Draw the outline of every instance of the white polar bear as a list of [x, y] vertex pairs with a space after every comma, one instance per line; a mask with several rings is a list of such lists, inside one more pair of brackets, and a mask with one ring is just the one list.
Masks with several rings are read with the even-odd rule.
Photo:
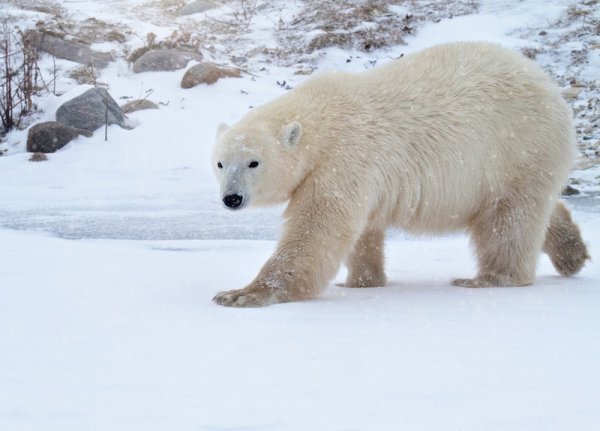
[[283, 235], [274, 254], [247, 288], [218, 293], [213, 300], [221, 305], [242, 307], [259, 306], [314, 297], [328, 285], [345, 259], [349, 269], [346, 286], [364, 287], [385, 285], [383, 248], [384, 232], [389, 225], [414, 233], [440, 234], [466, 230], [471, 235], [478, 262], [478, 273], [475, 278], [453, 280], [455, 285], [470, 287], [528, 285], [534, 282], [536, 260], [541, 250], [547, 252], [559, 273], [567, 276], [578, 272], [589, 257], [579, 231], [558, 196], [571, 167], [575, 151], [572, 114], [557, 88], [537, 65], [517, 53], [490, 43], [453, 43], [434, 47], [360, 74], [328, 73], [315, 76], [280, 98], [253, 110], [231, 128], [220, 126], [214, 153], [214, 164], [224, 204], [231, 209], [289, 201]]

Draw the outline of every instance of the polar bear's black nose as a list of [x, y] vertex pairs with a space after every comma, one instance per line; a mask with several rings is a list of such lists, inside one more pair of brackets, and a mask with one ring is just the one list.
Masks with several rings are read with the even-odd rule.
[[224, 197], [223, 201], [226, 206], [230, 208], [236, 208], [240, 206], [243, 200], [243, 197], [237, 194], [231, 194], [233, 195], [228, 195]]

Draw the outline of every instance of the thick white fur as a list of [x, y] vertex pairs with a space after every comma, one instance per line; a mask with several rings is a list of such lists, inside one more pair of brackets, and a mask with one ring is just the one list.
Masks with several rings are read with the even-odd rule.
[[[453, 43], [434, 47], [360, 74], [330, 73], [317, 75], [280, 98], [253, 110], [240, 121], [220, 134], [214, 153], [214, 165], [221, 161], [223, 169], [215, 168], [226, 194], [232, 190], [226, 176], [227, 169], [237, 171], [236, 189], [248, 204], [268, 204], [289, 201], [283, 235], [273, 256], [245, 289], [219, 293], [214, 301], [227, 306], [258, 306], [313, 297], [329, 283], [345, 259], [349, 266], [348, 286], [373, 286], [385, 284], [382, 247], [385, 229], [391, 225], [410, 232], [436, 234], [464, 230], [471, 232], [480, 270], [475, 278], [455, 280], [455, 284], [474, 287], [532, 284], [535, 268], [562, 185], [571, 167], [575, 149], [570, 109], [546, 74], [530, 60], [510, 50], [488, 43]], [[574, 248], [579, 252], [579, 269], [588, 256], [582, 242]], [[250, 160], [260, 161], [256, 169], [246, 167]], [[569, 220], [561, 225], [568, 231], [573, 223]]]

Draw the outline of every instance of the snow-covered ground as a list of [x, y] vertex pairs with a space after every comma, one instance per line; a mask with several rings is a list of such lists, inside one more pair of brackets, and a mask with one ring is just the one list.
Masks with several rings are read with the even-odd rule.
[[[110, 126], [106, 143], [101, 129], [91, 138], [80, 137], [42, 163], [30, 163], [24, 149], [26, 131], [12, 133], [7, 140], [8, 155], [0, 158], [0, 430], [176, 430], [597, 430], [600, 420], [600, 268], [591, 261], [577, 277], [559, 278], [545, 256], [541, 257], [536, 285], [524, 288], [471, 290], [449, 286], [449, 279], [473, 275], [474, 269], [466, 238], [409, 238], [392, 231], [386, 249], [389, 287], [351, 291], [333, 284], [320, 299], [253, 310], [226, 309], [210, 303], [217, 291], [241, 287], [252, 279], [273, 248], [279, 230], [281, 208], [230, 213], [221, 208], [209, 156], [217, 123], [236, 121], [250, 108], [286, 92], [276, 81], [293, 86], [305, 79], [295, 68], [262, 64], [256, 59], [250, 75], [184, 91], [178, 86], [184, 71], [134, 74], [124, 59], [112, 63], [99, 77], [115, 99], [146, 96], [162, 105], [159, 110], [138, 111], [129, 116], [139, 124], [133, 131]], [[568, 1], [510, 1], [484, 1], [479, 14], [424, 25], [405, 46], [366, 54], [330, 48], [319, 57], [318, 68], [357, 71], [430, 45], [450, 40], [492, 40], [517, 48], [530, 45], [522, 30], [555, 20], [572, 3]], [[171, 29], [164, 19], [146, 20], [141, 0], [109, 1], [74, 0], [59, 2], [80, 20], [92, 16], [129, 25], [141, 34], [169, 35]], [[592, 186], [586, 195], [569, 199], [593, 258], [600, 243], [599, 200]], [[63, 78], [58, 84], [63, 95], [41, 99], [39, 120], [51, 120], [58, 105], [89, 88]], [[273, 44], [264, 31], [257, 31], [248, 37], [256, 46]], [[594, 179], [600, 172], [592, 168], [581, 175]], [[282, 14], [298, 9], [293, 0]], [[22, 22], [40, 17], [28, 11]], [[66, 70], [73, 65], [59, 60], [58, 67]], [[270, 23], [257, 14], [256, 25]], [[335, 283], [344, 279], [343, 269]]]
[[[2, 231], [2, 299], [0, 307], [0, 423], [5, 430], [144, 430], [512, 430], [596, 430], [600, 421], [600, 337], [600, 294], [598, 265], [588, 265], [579, 276], [567, 280], [556, 275], [546, 257], [541, 262], [536, 286], [500, 289], [465, 289], [448, 286], [450, 278], [472, 274], [473, 268], [465, 238], [433, 240], [393, 240], [387, 246], [389, 287], [351, 290], [333, 285], [321, 299], [257, 309], [230, 309], [213, 305], [209, 300], [218, 289], [241, 286], [251, 279], [272, 250], [274, 242], [210, 240], [160, 241], [67, 240], [30, 233]], [[585, 236], [592, 246], [600, 243], [600, 236], [590, 214], [578, 214]]]

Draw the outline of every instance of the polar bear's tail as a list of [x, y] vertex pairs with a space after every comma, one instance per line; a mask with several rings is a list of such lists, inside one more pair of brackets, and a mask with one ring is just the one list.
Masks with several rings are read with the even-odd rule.
[[582, 239], [579, 227], [573, 222], [570, 212], [560, 200], [556, 206], [552, 215], [546, 234], [543, 251], [548, 254], [554, 266], [559, 273], [564, 276], [573, 275], [580, 271], [584, 265], [586, 260], [590, 258], [587, 248]]

